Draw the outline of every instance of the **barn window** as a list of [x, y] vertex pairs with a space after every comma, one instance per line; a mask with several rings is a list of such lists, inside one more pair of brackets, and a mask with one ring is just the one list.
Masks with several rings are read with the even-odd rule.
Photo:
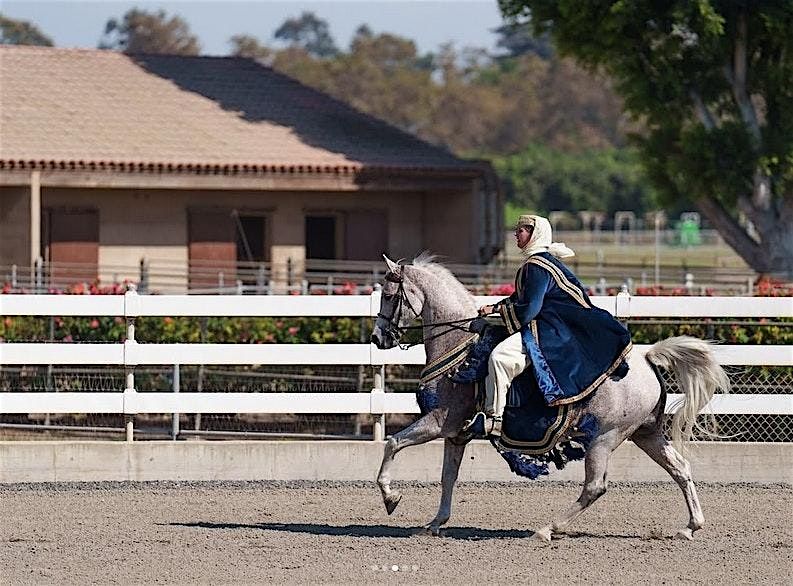
[[268, 256], [266, 242], [266, 219], [264, 215], [237, 215], [236, 253], [238, 262], [262, 262], [266, 261]]
[[305, 217], [305, 236], [306, 258], [313, 259], [337, 259], [337, 217], [334, 215], [311, 215]]

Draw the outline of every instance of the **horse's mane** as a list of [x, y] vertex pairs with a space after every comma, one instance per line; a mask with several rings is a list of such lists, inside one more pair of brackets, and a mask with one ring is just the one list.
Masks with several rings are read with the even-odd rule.
[[468, 290], [454, 275], [450, 270], [438, 261], [438, 256], [427, 251], [423, 251], [414, 258], [412, 264], [413, 267], [425, 270], [440, 278], [446, 286], [458, 295], [464, 295], [472, 298], [473, 296]]

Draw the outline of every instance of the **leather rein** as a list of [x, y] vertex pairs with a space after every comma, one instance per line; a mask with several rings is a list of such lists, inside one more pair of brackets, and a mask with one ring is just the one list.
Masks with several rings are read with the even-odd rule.
[[[455, 331], [469, 332], [468, 328], [462, 324], [468, 324], [479, 316], [454, 320], [430, 323], [414, 326], [400, 326], [401, 317], [403, 306], [407, 306], [415, 316], [419, 318], [419, 314], [411, 304], [404, 287], [404, 280], [402, 276], [390, 272], [385, 275], [385, 280], [398, 284], [397, 296], [398, 300], [390, 317], [378, 312], [377, 317], [382, 318], [388, 322], [387, 330], [397, 341], [399, 347], [404, 350]], [[398, 341], [405, 332], [417, 329], [442, 327], [447, 326], [445, 330], [425, 338], [421, 341], [407, 344], [399, 343]]]

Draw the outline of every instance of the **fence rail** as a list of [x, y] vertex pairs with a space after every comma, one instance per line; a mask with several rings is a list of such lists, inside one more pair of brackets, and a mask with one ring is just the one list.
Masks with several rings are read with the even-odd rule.
[[[145, 344], [135, 342], [135, 318], [143, 316], [272, 316], [333, 316], [376, 317], [380, 303], [380, 291], [367, 296], [333, 297], [261, 296], [229, 297], [181, 295], [165, 296], [139, 295], [132, 290], [120, 296], [0, 295], [0, 316], [34, 315], [115, 316], [127, 319], [127, 340], [116, 343], [0, 343], [0, 365], [122, 365], [126, 371], [126, 385], [115, 392], [0, 392], [0, 414], [41, 413], [106, 413], [130, 415], [149, 413], [301, 413], [366, 414], [375, 415], [374, 438], [382, 440], [385, 414], [419, 412], [413, 393], [385, 393], [383, 365], [421, 365], [426, 362], [423, 345], [407, 349], [380, 350], [369, 344]], [[135, 387], [135, 366], [172, 364], [197, 365], [223, 364], [298, 365], [366, 365], [375, 369], [373, 390], [361, 393], [236, 393], [196, 392], [139, 392]], [[615, 297], [592, 297], [593, 303], [619, 317], [724, 317], [793, 318], [793, 298], [767, 298], [633, 297], [622, 293]], [[739, 394], [715, 397], [709, 407], [714, 414], [772, 415], [793, 416], [793, 394]], [[716, 357], [722, 365], [793, 366], [793, 346], [720, 345], [715, 348]], [[666, 410], [673, 413], [681, 396], [672, 394]], [[492, 303], [500, 297], [477, 297], [478, 304]], [[127, 420], [127, 439], [132, 440], [132, 417]], [[636, 345], [637, 351], [646, 351], [649, 345]]]
[[[97, 283], [105, 287], [116, 286], [123, 281], [135, 282], [140, 292], [259, 295], [288, 292], [294, 294], [369, 292], [381, 279], [385, 268], [381, 261], [364, 261], [307, 259], [300, 270], [290, 262], [284, 263], [238, 261], [226, 263], [170, 260], [166, 259], [141, 259], [140, 264], [78, 263], [46, 262], [40, 259], [31, 266], [0, 265], [0, 285], [13, 292], [40, 293], [81, 284]], [[718, 258], [709, 258], [706, 267], [699, 262], [669, 259], [656, 267], [650, 258], [609, 259], [601, 253], [596, 259], [572, 258], [571, 266], [580, 279], [597, 293], [605, 294], [609, 288], [625, 285], [632, 289], [654, 285], [682, 287], [691, 295], [716, 291], [751, 295], [755, 289], [756, 272], [746, 267], [723, 266]], [[483, 293], [495, 286], [511, 283], [514, 277], [514, 268], [519, 259], [502, 256], [486, 265], [476, 264], [447, 264], [461, 282], [473, 291]]]

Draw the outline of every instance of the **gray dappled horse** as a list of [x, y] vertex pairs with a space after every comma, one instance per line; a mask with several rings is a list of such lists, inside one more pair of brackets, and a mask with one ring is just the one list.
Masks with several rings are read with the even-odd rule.
[[[549, 543], [553, 533], [563, 533], [570, 523], [607, 491], [606, 476], [610, 455], [628, 437], [670, 474], [682, 490], [689, 513], [689, 522], [676, 536], [688, 539], [704, 525], [704, 519], [687, 460], [682, 457], [683, 442], [692, 439], [694, 428], [700, 428], [695, 415], [708, 403], [716, 389], [728, 390], [729, 382], [724, 370], [714, 361], [709, 343], [690, 337], [682, 336], [663, 340], [653, 345], [644, 356], [634, 349], [627, 358], [630, 368], [628, 375], [617, 382], [606, 380], [592, 397], [577, 409], [576, 421], [588, 413], [594, 416], [599, 424], [598, 432], [587, 449], [585, 459], [585, 481], [580, 497], [554, 521], [535, 532], [535, 537]], [[386, 258], [388, 272], [383, 286], [380, 310], [370, 339], [380, 349], [396, 347], [401, 332], [419, 316], [422, 320], [428, 365], [471, 336], [465, 331], [446, 328], [440, 336], [434, 324], [470, 318], [477, 314], [474, 296], [443, 266], [434, 262], [431, 256], [422, 254], [410, 265], [401, 265]], [[473, 385], [458, 385], [444, 376], [435, 380], [438, 406], [403, 430], [387, 439], [378, 480], [387, 513], [392, 514], [402, 495], [391, 487], [391, 471], [396, 453], [406, 447], [444, 437], [444, 454], [442, 474], [442, 494], [438, 512], [424, 529], [436, 535], [450, 518], [452, 494], [465, 448], [465, 442], [457, 440], [465, 421], [474, 415], [476, 398]], [[663, 437], [662, 424], [665, 394], [649, 362], [674, 372], [686, 399], [673, 417], [670, 443]]]

